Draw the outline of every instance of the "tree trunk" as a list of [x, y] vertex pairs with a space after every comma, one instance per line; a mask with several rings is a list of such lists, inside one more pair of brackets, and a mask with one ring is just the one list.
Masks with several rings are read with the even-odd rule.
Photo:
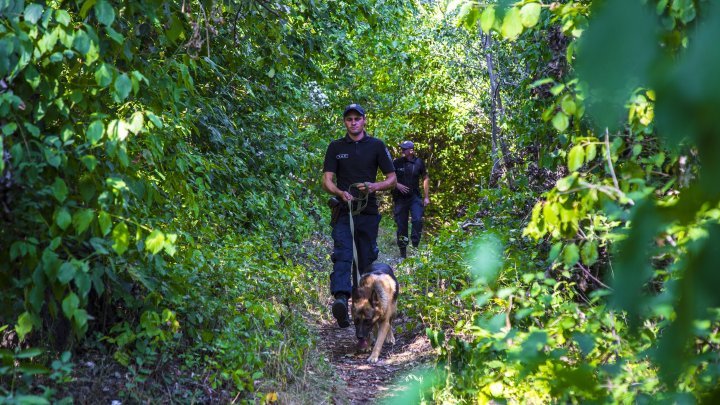
[[[494, 67], [494, 63], [491, 51], [492, 39], [490, 34], [481, 34], [482, 41], [485, 52], [486, 63], [490, 81], [490, 86], [491, 106], [490, 110], [491, 128], [491, 157], [493, 163], [490, 176], [489, 187], [496, 187], [504, 168], [507, 173], [507, 178], [509, 187], [514, 190], [514, 179], [509, 161], [510, 153], [504, 138], [501, 133], [498, 123], [504, 113], [504, 110], [499, 91], [499, 80]], [[500, 159], [500, 150], [502, 153], [502, 166]]]

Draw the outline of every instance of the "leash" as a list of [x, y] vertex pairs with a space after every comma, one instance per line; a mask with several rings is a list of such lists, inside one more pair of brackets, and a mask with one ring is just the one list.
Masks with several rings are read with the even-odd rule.
[[[369, 192], [367, 191], [369, 188], [369, 182], [363, 183], [356, 183], [349, 185], [348, 192], [353, 188], [357, 188], [360, 195], [358, 204], [355, 210], [353, 210], [352, 201], [348, 201], [349, 215], [349, 222], [350, 226], [353, 250], [353, 271], [356, 289], [358, 287], [360, 279], [359, 272], [359, 266], [357, 250], [354, 235], [354, 223], [353, 216], [358, 214], [364, 210], [368, 202]], [[357, 187], [362, 184], [365, 186], [365, 191], [362, 191]]]

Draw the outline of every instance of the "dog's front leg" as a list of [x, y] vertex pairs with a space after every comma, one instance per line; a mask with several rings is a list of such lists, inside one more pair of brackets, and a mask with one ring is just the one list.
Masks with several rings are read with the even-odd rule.
[[386, 337], [390, 328], [389, 322], [385, 321], [380, 325], [379, 332], [374, 345], [372, 352], [370, 356], [367, 360], [370, 363], [377, 363], [379, 355]]

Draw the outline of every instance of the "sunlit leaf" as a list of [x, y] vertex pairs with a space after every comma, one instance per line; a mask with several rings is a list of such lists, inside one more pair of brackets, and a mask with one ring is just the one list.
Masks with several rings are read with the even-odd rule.
[[520, 10], [520, 14], [522, 25], [529, 28], [534, 26], [538, 23], [540, 15], [541, 9], [540, 3], [528, 3], [523, 6]]
[[582, 144], [577, 145], [573, 146], [568, 154], [568, 169], [571, 171], [575, 171], [579, 169], [584, 163], [585, 156], [584, 155], [584, 148]]
[[123, 222], [119, 222], [114, 228], [112, 232], [113, 243], [112, 247], [120, 256], [128, 249], [130, 236], [127, 225]]
[[523, 31], [523, 25], [521, 19], [520, 12], [517, 7], [512, 7], [505, 14], [501, 28], [501, 33], [503, 37], [507, 39], [512, 41], [516, 39]]

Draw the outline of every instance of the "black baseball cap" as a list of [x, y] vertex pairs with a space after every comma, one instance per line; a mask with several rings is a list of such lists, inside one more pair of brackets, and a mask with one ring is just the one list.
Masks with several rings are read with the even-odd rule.
[[414, 143], [411, 141], [407, 140], [400, 143], [400, 148], [404, 150], [407, 149], [414, 149]]
[[349, 111], [355, 111], [364, 117], [365, 115], [365, 111], [363, 107], [358, 104], [353, 103], [353, 104], [348, 105], [344, 110], [343, 117], [346, 116]]

